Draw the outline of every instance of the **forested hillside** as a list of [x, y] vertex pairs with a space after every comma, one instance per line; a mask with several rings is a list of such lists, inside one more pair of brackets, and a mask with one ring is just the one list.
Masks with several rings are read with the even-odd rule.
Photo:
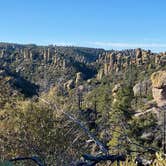
[[[166, 166], [163, 155], [166, 151], [165, 121], [166, 117], [165, 113], [166, 109], [166, 53], [154, 53], [149, 50], [137, 49], [119, 51], [79, 47], [45, 46], [12, 44], [6, 43], [0, 43], [0, 149], [0, 159], [5, 162], [18, 157], [36, 157], [43, 165], [54, 166], [85, 165], [108, 165], [115, 160], [114, 164], [135, 165], [139, 163], [146, 165], [145, 163], [153, 164], [159, 162]], [[35, 165], [35, 163], [28, 160], [11, 162], [16, 165]], [[124, 162], [117, 162], [122, 159]], [[104, 158], [109, 158], [109, 162]]]

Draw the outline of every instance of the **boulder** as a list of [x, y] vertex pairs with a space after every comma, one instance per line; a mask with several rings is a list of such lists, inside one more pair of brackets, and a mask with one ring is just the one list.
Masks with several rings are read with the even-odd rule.
[[153, 88], [156, 88], [161, 89], [166, 86], [166, 71], [159, 71], [157, 72], [156, 72], [151, 75], [151, 79]]
[[153, 73], [151, 77], [152, 85], [152, 91], [154, 100], [156, 101], [158, 106], [161, 107], [166, 105], [166, 71], [159, 71], [154, 73]]
[[134, 95], [135, 97], [139, 96], [143, 96], [147, 95], [147, 93], [151, 85], [151, 84], [150, 80], [145, 80], [145, 81], [137, 83], [133, 88]]
[[120, 88], [121, 88], [121, 84], [116, 84], [112, 90], [113, 102], [114, 104], [117, 100], [117, 94]]

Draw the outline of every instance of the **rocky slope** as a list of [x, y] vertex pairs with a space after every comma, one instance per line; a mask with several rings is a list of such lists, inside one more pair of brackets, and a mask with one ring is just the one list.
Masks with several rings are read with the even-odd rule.
[[96, 74], [99, 81], [105, 76], [109, 75], [112, 72], [118, 72], [125, 71], [133, 66], [141, 67], [145, 70], [148, 68], [158, 68], [162, 67], [166, 65], [166, 53], [161, 53], [157, 54], [150, 51], [143, 50], [139, 49], [132, 50], [116, 51], [108, 51], [101, 49], [97, 49], [77, 47], [72, 47], [52, 46], [54, 45], [47, 46], [25, 45], [14, 44], [6, 43], [0, 43], [0, 66], [9, 68], [12, 71], [18, 73], [23, 77], [28, 80], [41, 86], [41, 90], [48, 89], [53, 85], [59, 83], [67, 84], [69, 83], [68, 87], [74, 87], [70, 85], [73, 82], [77, 84], [76, 82], [78, 74], [76, 73], [81, 73], [82, 79], [84, 80], [95, 77]]
[[85, 80], [92, 77], [96, 74], [96, 69], [92, 68], [92, 64], [98, 57], [100, 53], [105, 50], [100, 49], [96, 49], [76, 47], [71, 47], [49, 46], [23, 45], [0, 43], [0, 65], [1, 67], [10, 69], [13, 72], [19, 73], [23, 77], [28, 80], [36, 84], [40, 85], [41, 89], [42, 90], [46, 89], [47, 90], [53, 85], [57, 83], [64, 83], [71, 79], [76, 79], [77, 73], [81, 72]]
[[130, 67], [135, 66], [139, 67], [143, 67], [143, 69], [146, 69], [147, 67], [151, 68], [155, 68], [164, 67], [166, 64], [166, 53], [162, 53], [156, 54], [158, 53], [153, 53], [149, 50], [147, 51], [139, 48], [134, 50], [115, 51], [109, 52], [109, 51], [103, 54], [102, 55], [97, 61], [101, 64], [102, 68], [100, 70], [98, 74], [98, 79], [101, 79], [104, 75], [106, 76], [113, 71], [115, 72], [124, 71], [128, 69]]
[[10, 96], [15, 95], [24, 95], [26, 97], [32, 97], [33, 95], [37, 95], [39, 90], [39, 86], [36, 85], [25, 79], [16, 73], [11, 72], [10, 70], [2, 69], [2, 67], [0, 67], [0, 89], [3, 90], [6, 88], [7, 88], [7, 92], [8, 90]]
[[[10, 157], [21, 154], [28, 155], [31, 150], [31, 144], [40, 151], [50, 166], [53, 162], [59, 165], [64, 165], [64, 157], [67, 165], [72, 161], [76, 161], [84, 153], [90, 153], [94, 155], [101, 153], [100, 149], [91, 138], [74, 123], [66, 117], [67, 114], [71, 115], [82, 122], [90, 132], [108, 148], [110, 154], [128, 154], [129, 150], [133, 151], [137, 150], [142, 151], [143, 157], [147, 155], [144, 152], [145, 147], [154, 147], [160, 150], [164, 144], [163, 139], [163, 113], [166, 103], [166, 53], [155, 53], [140, 49], [126, 50], [120, 51], [97, 49], [74, 47], [43, 46], [0, 43], [0, 110], [2, 122], [0, 128], [3, 134], [3, 138], [0, 145], [0, 150], [3, 149], [3, 156]], [[55, 110], [54, 103], [59, 108], [65, 110], [65, 114]], [[39, 95], [40, 99], [34, 96]], [[130, 143], [135, 142], [135, 144]]]

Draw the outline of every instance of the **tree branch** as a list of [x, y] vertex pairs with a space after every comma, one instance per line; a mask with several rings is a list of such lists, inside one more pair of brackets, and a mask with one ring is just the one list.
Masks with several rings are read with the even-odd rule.
[[11, 162], [20, 161], [27, 160], [31, 160], [35, 162], [38, 166], [44, 166], [44, 165], [40, 160], [38, 157], [34, 156], [35, 157], [20, 157], [9, 160]]
[[54, 103], [53, 107], [52, 104], [44, 99], [39, 97], [36, 97], [39, 99], [50, 106], [52, 106], [56, 111], [60, 111], [62, 113], [66, 116], [76, 124], [91, 138], [89, 139], [92, 139], [104, 154], [108, 154], [108, 150], [104, 145], [104, 144], [97, 139], [88, 129], [88, 128], [85, 127], [83, 123], [71, 115], [63, 110], [64, 109], [58, 109], [57, 105]]

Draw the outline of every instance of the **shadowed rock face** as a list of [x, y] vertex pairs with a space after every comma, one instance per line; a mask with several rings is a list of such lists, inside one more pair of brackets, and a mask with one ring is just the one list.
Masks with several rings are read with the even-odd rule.
[[140, 48], [137, 48], [136, 51], [136, 58], [142, 58], [142, 52]]
[[153, 73], [151, 77], [152, 83], [152, 90], [153, 96], [159, 107], [166, 105], [166, 71], [159, 71], [154, 73]]
[[[9, 70], [6, 68], [4, 68], [0, 67], [0, 81], [4, 81], [3, 80], [7, 83], [4, 84], [9, 84], [10, 89], [11, 93], [11, 94], [17, 92], [21, 92], [19, 93], [24, 94], [25, 97], [31, 97], [35, 95], [38, 95], [39, 87], [35, 84], [34, 84], [20, 76], [18, 73], [14, 73]], [[1, 86], [0, 88], [2, 88]]]

